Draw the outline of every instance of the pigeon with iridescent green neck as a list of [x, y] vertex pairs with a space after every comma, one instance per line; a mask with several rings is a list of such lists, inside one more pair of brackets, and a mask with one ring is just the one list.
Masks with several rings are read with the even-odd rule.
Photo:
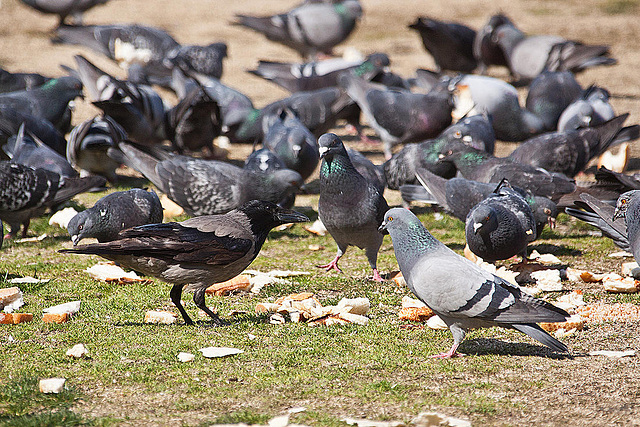
[[464, 355], [456, 352], [468, 329], [494, 326], [518, 330], [557, 352], [568, 353], [567, 347], [544, 331], [537, 322], [563, 322], [570, 316], [567, 312], [545, 301], [532, 297], [516, 285], [511, 284], [454, 252], [432, 236], [415, 215], [406, 209], [395, 208], [386, 212], [380, 231], [391, 236], [398, 265], [411, 291], [446, 323], [454, 337], [454, 344], [448, 352], [432, 356], [439, 358], [449, 358]]

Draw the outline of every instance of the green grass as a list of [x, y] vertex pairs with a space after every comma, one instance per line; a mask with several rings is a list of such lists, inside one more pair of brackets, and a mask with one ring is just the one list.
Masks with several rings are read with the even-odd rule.
[[[288, 283], [266, 286], [258, 295], [246, 294], [206, 298], [231, 325], [223, 328], [208, 327], [206, 321], [195, 327], [176, 325], [149, 325], [142, 323], [145, 310], [160, 308], [176, 311], [168, 299], [170, 286], [154, 279], [151, 285], [134, 284], [120, 285], [94, 281], [82, 270], [96, 263], [100, 258], [56, 253], [68, 240], [63, 231], [48, 226], [45, 218], [36, 220], [31, 234], [47, 233], [50, 237], [38, 243], [7, 243], [0, 260], [0, 287], [5, 287], [7, 278], [28, 275], [52, 280], [46, 284], [21, 284], [27, 305], [20, 311], [35, 313], [33, 323], [0, 326], [0, 425], [92, 425], [166, 423], [171, 418], [189, 426], [239, 422], [261, 424], [295, 406], [305, 406], [307, 411], [291, 416], [294, 422], [320, 426], [341, 426], [344, 416], [408, 421], [423, 410], [437, 410], [485, 424], [526, 411], [521, 393], [544, 393], [555, 386], [545, 372], [569, 369], [567, 362], [546, 357], [551, 353], [517, 332], [490, 328], [471, 332], [462, 347], [471, 357], [446, 361], [432, 360], [427, 356], [447, 350], [452, 341], [451, 333], [407, 325], [397, 319], [401, 298], [410, 292], [389, 282], [380, 285], [367, 279], [371, 273], [362, 251], [350, 248], [340, 264], [346, 274], [324, 273], [313, 267], [334, 257], [335, 244], [330, 237], [311, 236], [299, 226], [280, 232], [273, 232], [251, 268], [262, 270], [279, 269], [308, 270], [313, 275], [290, 278]], [[311, 291], [325, 305], [335, 304], [343, 297], [367, 297], [371, 300], [370, 324], [311, 328], [305, 324], [270, 325], [267, 316], [253, 315], [256, 302], [273, 301], [284, 294]], [[576, 258], [594, 264], [614, 248], [607, 239], [595, 238], [571, 220], [560, 218], [567, 236], [548, 231], [532, 247], [551, 249], [567, 264], [574, 265]], [[464, 240], [464, 226], [446, 215], [440, 219], [418, 207], [419, 216], [435, 235], [461, 253]], [[44, 307], [73, 300], [82, 300], [81, 310], [71, 322], [62, 325], [44, 324], [40, 319]], [[66, 377], [68, 389], [59, 395], [42, 395], [36, 390], [39, 378]], [[226, 346], [244, 349], [244, 354], [221, 359], [205, 359], [197, 349], [210, 346]], [[391, 242], [387, 237], [378, 258], [381, 272], [397, 270]], [[74, 360], [65, 356], [66, 349], [83, 342], [91, 354], [89, 359]], [[193, 363], [180, 363], [175, 356], [183, 350], [197, 355]], [[607, 301], [639, 302], [636, 295], [606, 296]], [[197, 313], [190, 294], [184, 294], [185, 307], [193, 317]], [[603, 299], [599, 293], [586, 292], [587, 299]], [[230, 318], [231, 310], [243, 310], [249, 313]], [[308, 249], [311, 243], [324, 246], [319, 252]], [[570, 336], [565, 342], [581, 347]], [[521, 370], [534, 372], [523, 379]]]

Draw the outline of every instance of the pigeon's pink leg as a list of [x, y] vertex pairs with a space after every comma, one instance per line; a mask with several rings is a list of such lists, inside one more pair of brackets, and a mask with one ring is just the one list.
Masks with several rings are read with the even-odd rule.
[[340, 259], [341, 255], [337, 255], [330, 263], [323, 265], [319, 265], [316, 267], [320, 268], [324, 268], [327, 272], [333, 269], [337, 271], [342, 273], [342, 271], [338, 266], [338, 260]]
[[377, 282], [383, 282], [384, 280], [380, 275], [377, 269], [373, 269], [373, 280]]
[[431, 358], [446, 359], [456, 357], [461, 357], [465, 356], [465, 354], [456, 352], [457, 349], [459, 344], [454, 343], [454, 344], [448, 352], [430, 356]]

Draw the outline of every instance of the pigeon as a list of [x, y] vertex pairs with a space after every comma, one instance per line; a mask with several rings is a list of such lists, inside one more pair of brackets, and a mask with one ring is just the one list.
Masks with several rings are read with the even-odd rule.
[[565, 108], [560, 115], [557, 126], [557, 131], [576, 130], [582, 127], [594, 126], [602, 123], [615, 117], [615, 113], [609, 101], [610, 95], [606, 89], [593, 85], [583, 92], [580, 97]]
[[71, 164], [81, 169], [81, 175], [85, 176], [90, 174], [103, 176], [113, 184], [117, 181], [116, 170], [121, 164], [109, 157], [107, 152], [109, 148], [117, 148], [118, 143], [126, 139], [126, 132], [110, 116], [97, 116], [83, 122], [74, 128], [70, 134], [67, 146], [66, 157]]
[[616, 64], [617, 60], [609, 56], [609, 46], [603, 45], [589, 45], [576, 41], [567, 40], [559, 36], [546, 35], [528, 36], [518, 29], [511, 25], [502, 25], [497, 28], [494, 35], [507, 60], [509, 69], [514, 78], [521, 82], [529, 82], [535, 78], [544, 71], [570, 71], [574, 73], [582, 71], [593, 66], [610, 65]]
[[222, 130], [220, 109], [216, 101], [211, 98], [201, 87], [194, 87], [178, 104], [166, 112], [165, 121], [165, 134], [172, 143], [174, 150], [181, 154], [188, 152], [196, 152], [204, 148], [208, 150], [208, 158], [214, 155], [213, 140], [221, 134]]
[[56, 173], [42, 168], [34, 168], [6, 161], [0, 161], [0, 218], [10, 226], [10, 233], [4, 238], [11, 238], [16, 236], [22, 224], [23, 226], [22, 237], [26, 236], [29, 224], [31, 218], [42, 214], [48, 208], [58, 205], [67, 201], [77, 194], [87, 191], [92, 188], [103, 186], [106, 181], [102, 177], [68, 178], [62, 177]]
[[115, 24], [111, 25], [72, 26], [66, 25], [57, 28], [55, 42], [59, 43], [85, 46], [96, 52], [100, 53], [117, 62], [126, 69], [135, 64], [141, 64], [145, 66], [156, 64], [164, 68], [163, 62], [168, 52], [181, 46], [168, 32], [157, 28], [134, 24]]
[[347, 148], [346, 150], [350, 160], [355, 169], [369, 182], [374, 185], [380, 194], [383, 195], [386, 187], [386, 179], [382, 165], [376, 165], [363, 154], [360, 152], [354, 149]]
[[468, 329], [497, 326], [520, 331], [555, 351], [568, 353], [568, 348], [543, 330], [536, 322], [563, 322], [570, 316], [567, 312], [543, 300], [532, 297], [520, 288], [489, 272], [457, 254], [431, 235], [414, 214], [404, 208], [393, 208], [386, 213], [380, 231], [391, 235], [397, 262], [410, 290], [447, 324], [454, 337], [454, 343], [449, 351], [432, 357], [449, 358], [464, 355], [456, 352]]
[[420, 143], [408, 144], [383, 164], [385, 178], [388, 188], [398, 190], [402, 185], [409, 184], [418, 184], [416, 177], [416, 171], [420, 168], [425, 168], [437, 175], [448, 179], [456, 176], [456, 169], [454, 163], [441, 161], [442, 152], [446, 151], [446, 147], [449, 141], [447, 138], [440, 138], [433, 140], [428, 140]]
[[158, 148], [151, 148], [153, 155], [147, 153], [131, 144], [119, 143], [120, 153], [112, 149], [108, 153], [143, 175], [172, 200], [179, 205], [191, 216], [208, 215], [226, 213], [248, 201], [256, 199], [277, 203], [288, 200], [290, 196], [298, 192], [303, 181], [301, 175], [289, 169], [278, 170], [270, 174], [258, 174], [225, 162], [201, 159], [164, 153]]
[[439, 71], [454, 71], [466, 73], [471, 73], [478, 65], [477, 61], [473, 53], [473, 45], [476, 35], [476, 31], [462, 24], [454, 22], [446, 22], [427, 17], [418, 17], [415, 22], [407, 26], [420, 34], [424, 48], [432, 55]]
[[603, 235], [612, 239], [615, 244], [622, 249], [632, 253], [636, 261], [640, 261], [640, 232], [638, 224], [640, 224], [640, 190], [631, 190], [620, 195], [614, 207], [588, 194], [581, 194], [581, 203], [577, 203], [586, 210], [571, 208], [564, 209], [566, 213], [590, 224], [601, 230]]
[[633, 139], [640, 137], [640, 128], [636, 125], [631, 127], [623, 128], [623, 123], [628, 117], [628, 113], [617, 117], [597, 126], [562, 132], [551, 132], [536, 136], [520, 144], [508, 157], [513, 161], [545, 169], [550, 172], [559, 172], [571, 177], [582, 171], [593, 158], [602, 154], [611, 146], [618, 142], [618, 135], [622, 135], [620, 140], [625, 141], [635, 132]]
[[525, 105], [528, 110], [532, 112], [544, 122], [545, 130], [551, 131], [557, 129], [558, 121], [562, 113], [571, 103], [582, 95], [583, 91], [581, 87], [571, 72], [567, 71], [545, 71], [540, 74], [532, 81], [527, 96]]
[[71, 114], [70, 104], [76, 97], [83, 97], [82, 88], [82, 82], [75, 77], [65, 76], [50, 81], [39, 87], [29, 90], [17, 91], [0, 94], [0, 107], [9, 107], [17, 110], [49, 121], [63, 134], [70, 130]]
[[328, 271], [334, 269], [339, 271], [338, 262], [349, 246], [355, 246], [364, 249], [369, 263], [373, 271], [373, 281], [383, 281], [377, 269], [377, 255], [383, 239], [377, 231], [388, 208], [387, 202], [373, 183], [366, 180], [354, 167], [340, 138], [334, 134], [328, 133], [321, 136], [318, 141], [322, 160], [320, 171], [320, 195], [318, 205], [319, 218], [337, 243], [337, 256], [328, 264], [317, 266]]
[[14, 137], [10, 138], [8, 142], [3, 148], [10, 158], [11, 162], [34, 168], [46, 169], [63, 177], [74, 178], [79, 176], [78, 172], [71, 165], [66, 158], [56, 152], [37, 138], [25, 131], [24, 123], [20, 128], [18, 134]]
[[223, 61], [227, 56], [227, 45], [223, 42], [216, 42], [205, 46], [193, 45], [189, 45], [177, 47], [169, 51], [165, 56], [163, 63], [170, 68], [177, 67], [182, 70], [189, 69], [196, 73], [199, 73], [212, 78], [221, 79], [223, 72]]
[[283, 209], [270, 202], [252, 200], [225, 214], [201, 216], [181, 222], [143, 225], [122, 231], [115, 241], [85, 245], [60, 251], [69, 253], [96, 254], [130, 268], [172, 284], [170, 295], [172, 301], [178, 309], [187, 325], [195, 324], [182, 306], [181, 297], [183, 289], [194, 292], [194, 303], [212, 318], [214, 325], [224, 325], [223, 321], [205, 305], [205, 289], [212, 284], [229, 280], [242, 272], [257, 256], [271, 229], [282, 224], [308, 221], [307, 217], [294, 211]]
[[382, 85], [368, 82], [352, 74], [342, 74], [339, 79], [339, 83], [359, 106], [370, 124], [383, 141], [385, 158], [389, 160], [392, 156], [392, 145], [408, 142], [415, 142], [434, 137], [451, 124], [452, 102], [450, 94], [442, 92], [431, 92], [427, 94], [412, 93], [405, 90], [390, 89]]
[[265, 35], [268, 39], [294, 49], [303, 57], [314, 57], [321, 53], [331, 54], [332, 48], [346, 40], [354, 29], [363, 12], [359, 0], [344, 0], [333, 4], [325, 3], [304, 3], [289, 11], [278, 15], [260, 17], [237, 14], [237, 20], [232, 24], [243, 26]]
[[74, 56], [78, 69], [78, 73], [88, 92], [93, 104], [116, 121], [126, 132], [129, 138], [137, 143], [150, 144], [162, 142], [165, 138], [165, 108], [162, 98], [148, 85], [139, 85], [126, 81], [119, 80], [100, 69], [80, 55]]
[[32, 89], [41, 86], [52, 79], [36, 73], [12, 73], [4, 69], [0, 68], [0, 93], [11, 92]]
[[[460, 221], [465, 222], [470, 211], [479, 203], [496, 191], [496, 185], [492, 183], [482, 183], [459, 177], [445, 179], [432, 173], [424, 168], [417, 168], [416, 177], [421, 185], [415, 185], [407, 184], [400, 187], [402, 197], [405, 202], [419, 201], [438, 205]], [[558, 210], [554, 202], [545, 197], [533, 195], [517, 187], [513, 187], [515, 191], [526, 200], [534, 216], [536, 225], [535, 235], [539, 237], [546, 223], [553, 229]]]
[[453, 163], [462, 176], [468, 179], [487, 183], [492, 182], [497, 184], [504, 179], [508, 180], [510, 184], [521, 188], [526, 191], [530, 191], [533, 195], [544, 196], [557, 200], [564, 194], [570, 193], [576, 189], [575, 181], [560, 173], [552, 173], [544, 169], [516, 162], [509, 158], [500, 158], [470, 147], [459, 141], [448, 141], [446, 151], [442, 153], [440, 161]]
[[155, 192], [136, 188], [126, 191], [120, 191], [109, 194], [100, 199], [90, 208], [78, 213], [68, 222], [67, 230], [75, 247], [83, 238], [95, 238], [101, 243], [117, 240], [119, 232], [125, 229], [141, 225], [161, 223], [163, 218], [163, 209], [160, 201]]
[[67, 143], [60, 131], [54, 127], [54, 125], [46, 119], [40, 118], [26, 112], [20, 111], [12, 107], [4, 106], [0, 106], [0, 145], [4, 145], [10, 137], [17, 134], [21, 125], [24, 123], [31, 133], [58, 153], [64, 155]]
[[[263, 145], [268, 148], [278, 156], [284, 163], [287, 168], [297, 171], [302, 177], [305, 180], [314, 172], [319, 162], [319, 154], [317, 142], [314, 136], [300, 121], [294, 112], [286, 108], [278, 115], [268, 127], [263, 140]], [[264, 117], [264, 122], [271, 122], [268, 117]]]
[[491, 262], [508, 259], [516, 255], [522, 255], [524, 261], [527, 257], [527, 244], [536, 239], [536, 224], [532, 210], [524, 198], [509, 186], [504, 186], [504, 180], [493, 193], [472, 208], [465, 221], [465, 237], [470, 250], [484, 260]]
[[282, 169], [286, 169], [284, 162], [272, 151], [268, 148], [264, 147], [251, 153], [245, 161], [243, 169], [259, 173], [270, 173]]
[[364, 60], [348, 60], [341, 58], [333, 58], [301, 64], [286, 63], [267, 61], [259, 61], [258, 67], [254, 70], [249, 70], [250, 73], [270, 81], [291, 92], [307, 91], [336, 86], [338, 85], [338, 76], [345, 71], [352, 70], [357, 75], [362, 77], [366, 80], [370, 80], [381, 73], [390, 65], [389, 57], [382, 53], [375, 53], [370, 55]]
[[494, 35], [497, 28], [504, 25], [509, 25], [515, 27], [508, 17], [502, 14], [492, 15], [487, 24], [477, 31], [473, 44], [473, 53], [478, 63], [478, 71], [482, 74], [486, 74], [487, 68], [491, 65], [508, 67], [508, 62]]
[[440, 137], [447, 139], [457, 139], [474, 148], [493, 154], [495, 149], [495, 133], [493, 129], [491, 118], [486, 114], [476, 114], [461, 118], [458, 122], [449, 126], [441, 133]]
[[59, 17], [59, 26], [65, 25], [65, 21], [68, 16], [73, 16], [75, 24], [81, 24], [82, 22], [83, 13], [96, 6], [107, 3], [110, 0], [20, 0], [25, 4], [42, 13], [58, 15]]
[[464, 75], [458, 81], [454, 81], [456, 110], [463, 111], [459, 116], [468, 115], [473, 111], [485, 113], [491, 116], [496, 139], [504, 141], [522, 141], [545, 131], [544, 121], [534, 113], [520, 106], [517, 91], [513, 86], [499, 79], [486, 76], [470, 75]]

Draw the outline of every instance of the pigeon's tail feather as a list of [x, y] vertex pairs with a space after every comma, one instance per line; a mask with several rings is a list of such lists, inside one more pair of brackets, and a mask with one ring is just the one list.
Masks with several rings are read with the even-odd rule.
[[87, 47], [106, 56], [110, 57], [111, 55], [107, 46], [98, 41], [94, 36], [94, 27], [90, 26], [86, 26], [62, 25], [55, 30], [55, 36], [52, 40], [53, 43], [63, 44], [82, 45]]
[[625, 142], [634, 141], [640, 138], [640, 125], [630, 125], [632, 126], [623, 127], [615, 136], [612, 141], [611, 146], [616, 145]]
[[446, 209], [450, 209], [447, 202], [446, 193], [446, 186], [447, 180], [423, 168], [416, 168], [416, 177], [420, 183], [436, 200], [439, 205]]
[[566, 208], [565, 213], [581, 220], [601, 230], [604, 235], [612, 239], [617, 246], [624, 250], [630, 250], [630, 246], [625, 230], [619, 230], [615, 228], [602, 218], [596, 213], [572, 208]]
[[157, 173], [156, 168], [158, 161], [158, 159], [129, 143], [122, 142], [118, 145], [121, 155], [117, 153], [117, 150], [110, 149], [108, 153], [116, 161], [120, 161], [129, 167], [139, 172], [152, 182], [156, 186], [163, 191], [165, 191], [163, 183]]
[[531, 324], [512, 324], [513, 328], [527, 335], [548, 347], [555, 351], [565, 353], [569, 353], [568, 347], [550, 335], [538, 325], [533, 323]]
[[[287, 30], [286, 22], [281, 25], [274, 25], [273, 22], [272, 17], [259, 17], [243, 15], [236, 15], [236, 21], [232, 22], [232, 25], [238, 25], [246, 27], [263, 34], [268, 38], [274, 40], [287, 40], [289, 37]], [[279, 15], [278, 18], [286, 19], [286, 16]]]
[[623, 128], [624, 121], [628, 118], [629, 114], [625, 112], [625, 114], [615, 117], [602, 124], [596, 126], [599, 137], [594, 141], [595, 145], [590, 149], [593, 150], [591, 155], [594, 156], [604, 153], [617, 139], [617, 137]]
[[86, 176], [88, 177], [74, 178], [64, 178], [64, 182], [58, 190], [51, 204], [56, 205], [66, 201], [78, 194], [88, 191], [93, 188], [103, 187], [106, 183], [106, 179], [101, 176]]
[[400, 185], [400, 190], [402, 199], [407, 202], [421, 202], [433, 204], [438, 204], [438, 202], [434, 196], [427, 191], [423, 186], [417, 185], [406, 184], [401, 186]]

